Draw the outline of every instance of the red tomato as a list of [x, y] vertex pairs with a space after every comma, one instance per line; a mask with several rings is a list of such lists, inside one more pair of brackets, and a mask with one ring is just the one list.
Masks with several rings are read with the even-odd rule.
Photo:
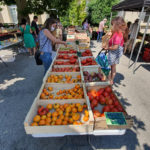
[[109, 112], [110, 110], [109, 106], [104, 106], [102, 110], [103, 114], [105, 112]]
[[112, 90], [109, 86], [105, 88], [105, 91], [109, 93], [113, 92], [112, 91]]
[[99, 101], [100, 104], [104, 105], [106, 102], [106, 100], [103, 95], [101, 95]]
[[118, 109], [114, 108], [110, 111], [113, 112], [118, 112]]
[[96, 99], [92, 99], [94, 100], [90, 103], [96, 107], [98, 105], [98, 101]]
[[104, 91], [103, 87], [102, 89], [99, 89], [97, 93], [99, 97]]
[[107, 105], [112, 105], [113, 104], [113, 100], [111, 99], [107, 99], [106, 102]]
[[105, 91], [104, 90], [103, 94], [105, 97], [109, 96], [109, 93]]
[[95, 90], [91, 90], [90, 92], [94, 98], [95, 97], [97, 96], [97, 91]]

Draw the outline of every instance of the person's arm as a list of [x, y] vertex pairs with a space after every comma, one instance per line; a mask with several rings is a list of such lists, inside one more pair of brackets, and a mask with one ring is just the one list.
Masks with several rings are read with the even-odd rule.
[[62, 44], [66, 45], [66, 42], [64, 41], [59, 40], [61, 39], [57, 39], [49, 32], [51, 31], [45, 30], [44, 31], [45, 36], [49, 38], [54, 44]]

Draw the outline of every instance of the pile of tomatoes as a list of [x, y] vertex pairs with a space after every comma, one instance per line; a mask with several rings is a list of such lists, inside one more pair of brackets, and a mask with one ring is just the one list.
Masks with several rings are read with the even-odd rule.
[[[119, 102], [115, 95], [112, 91], [111, 87], [109, 86], [108, 86], [104, 88], [100, 88], [99, 90], [93, 90], [95, 89], [88, 91], [88, 94], [92, 110], [93, 110], [93, 113], [96, 113], [98, 117], [103, 116], [103, 113], [106, 112], [124, 112], [124, 110], [120, 103]], [[94, 109], [99, 105], [97, 104], [104, 105], [103, 110], [102, 108], [102, 112], [101, 112], [97, 110]]]

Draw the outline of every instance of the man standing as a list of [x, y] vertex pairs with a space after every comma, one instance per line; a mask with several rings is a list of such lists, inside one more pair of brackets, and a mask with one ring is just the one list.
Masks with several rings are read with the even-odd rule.
[[39, 29], [37, 25], [38, 17], [36, 16], [35, 15], [31, 24], [31, 27], [33, 31], [33, 37], [34, 37], [36, 44], [37, 42], [37, 36], [38, 38]]
[[104, 31], [105, 24], [107, 21], [106, 17], [105, 19], [102, 19], [104, 20], [99, 23], [99, 29], [98, 31], [97, 42], [101, 41], [100, 42], [102, 41], [102, 38]]

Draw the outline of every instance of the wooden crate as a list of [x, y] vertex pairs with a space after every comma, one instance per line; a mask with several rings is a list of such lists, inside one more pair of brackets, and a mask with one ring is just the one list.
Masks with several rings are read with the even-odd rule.
[[81, 64], [81, 61], [87, 58], [91, 58], [96, 61], [94, 57], [92, 56], [89, 56], [85, 57], [80, 57], [79, 60], [79, 64], [81, 68], [87, 67], [85, 68], [90, 67], [99, 67], [99, 66], [96, 62], [96, 65], [84, 66]]
[[[115, 129], [113, 130], [118, 129], [127, 129], [132, 127], [133, 125], [133, 120], [131, 116], [129, 116], [125, 110], [125, 109], [124, 110], [124, 114], [126, 121], [127, 125], [116, 126], [116, 125], [111, 126], [106, 124], [106, 118], [104, 117], [100, 117], [95, 119], [94, 126], [94, 131], [98, 130], [102, 130], [107, 129], [105, 130], [112, 129], [110, 130]], [[109, 85], [96, 85], [94, 86], [86, 86], [86, 91], [94, 89], [94, 90], [98, 90], [98, 89], [107, 87]], [[113, 93], [122, 107], [124, 108], [123, 106], [122, 105], [117, 97], [114, 92]], [[87, 99], [89, 100], [88, 96]], [[99, 111], [101, 111], [100, 108]]]
[[[80, 73], [82, 72], [49, 72], [46, 80], [44, 83], [48, 83], [47, 80], [50, 75], [61, 75], [65, 76], [66, 75], [71, 75], [72, 77], [72, 79], [77, 79], [77, 76], [82, 74]], [[65, 84], [63, 83], [53, 83], [57, 85], [58, 84]], [[81, 82], [77, 82], [77, 83], [81, 83], [82, 81], [81, 79]]]
[[[81, 74], [82, 82], [84, 82], [86, 86], [90, 86], [103, 85], [110, 85], [110, 83], [108, 79], [102, 71], [100, 67], [82, 67], [81, 70]], [[84, 71], [88, 71], [90, 73], [94, 72], [103, 74], [103, 75], [106, 80], [105, 81], [93, 82], [85, 82], [83, 73]]]
[[[59, 61], [66, 62], [70, 61], [71, 60], [59, 59], [54, 59], [56, 60], [52, 63], [55, 65], [57, 65], [60, 66], [59, 65], [55, 63]], [[77, 58], [76, 64], [67, 64], [69, 65], [64, 64], [60, 65], [61, 66], [74, 66], [79, 65], [79, 60]]]
[[[53, 68], [64, 68], [68, 67], [72, 68], [76, 67], [75, 68], [79, 67], [80, 70], [80, 66], [78, 65], [53, 65], [50, 71], [52, 72]], [[81, 70], [77, 71], [77, 72], [81, 72], [79, 71]], [[72, 72], [73, 72], [73, 71], [72, 70]]]
[[[93, 122], [94, 122], [92, 113], [90, 109], [88, 107], [89, 115], [89, 121], [85, 123], [82, 125], [62, 125], [46, 126], [30, 126], [31, 122], [32, 122], [33, 118], [37, 113], [37, 107], [41, 105], [45, 107], [48, 104], [52, 104], [56, 103], [53, 101], [41, 101], [35, 100], [35, 101], [30, 109], [30, 110], [27, 115], [24, 122], [24, 127], [27, 135], [28, 134], [58, 134], [69, 133], [74, 134], [79, 133], [83, 133], [87, 134], [92, 132], [93, 130]], [[66, 103], [78, 103], [77, 101], [70, 101]], [[59, 104], [65, 104], [66, 102], [64, 101], [60, 101]], [[86, 103], [86, 100], [83, 101], [79, 103], [81, 103], [81, 104]]]
[[[85, 94], [86, 96], [85, 91], [83, 87], [83, 84], [82, 83], [78, 83], [66, 84], [61, 84], [57, 83], [59, 84], [53, 83], [43, 83], [42, 85], [43, 89], [40, 89], [39, 94], [38, 92], [38, 97], [36, 97], [40, 100], [45, 101], [51, 100], [52, 102], [52, 100], [59, 101], [57, 100], [63, 101], [60, 99], [49, 99], [47, 95], [47, 99], [41, 99], [40, 96], [44, 88], [48, 90], [48, 87], [52, 87], [53, 89], [54, 90], [50, 92], [51, 91], [47, 91], [49, 92], [49, 95], [50, 93], [54, 95], [54, 96], [58, 96], [56, 93], [60, 90], [62, 90], [67, 89], [65, 90], [71, 89], [75, 87], [75, 85], [78, 85], [76, 84], [80, 85], [81, 88], [83, 88], [84, 96], [84, 98], [79, 99], [81, 101], [83, 101], [86, 97], [85, 96]], [[77, 99], [62, 99], [67, 102], [69, 101], [73, 101], [72, 100], [76, 101]]]

